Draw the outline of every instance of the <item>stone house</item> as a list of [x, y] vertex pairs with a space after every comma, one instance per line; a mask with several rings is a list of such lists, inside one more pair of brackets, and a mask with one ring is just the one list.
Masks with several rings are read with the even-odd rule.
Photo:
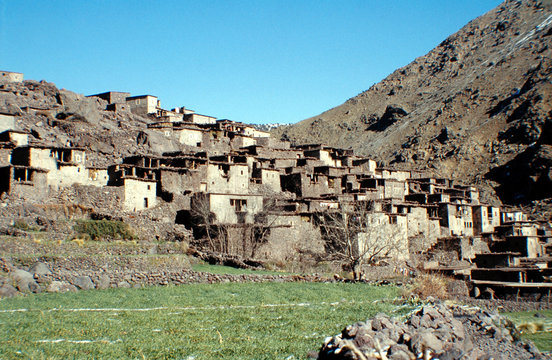
[[216, 221], [221, 224], [253, 224], [255, 221], [255, 215], [263, 211], [263, 195], [216, 193], [209, 193], [205, 194], [193, 194], [191, 201], [191, 209], [203, 206], [194, 204], [199, 201], [207, 201], [209, 211], [216, 216]]
[[199, 124], [216, 124], [216, 117], [194, 113], [189, 113], [187, 114], [183, 114], [183, 119], [182, 121], [190, 123]]
[[328, 176], [324, 175], [308, 174], [304, 172], [294, 172], [296, 173], [286, 174], [281, 176], [282, 190], [296, 194], [296, 196], [306, 198], [312, 198], [319, 197], [325, 194], [330, 194], [335, 193], [330, 190], [330, 182]]
[[366, 214], [369, 225], [366, 227], [366, 231], [358, 234], [358, 251], [369, 256], [373, 254], [382, 248], [385, 249], [381, 254], [382, 256], [395, 258], [401, 260], [407, 260], [409, 256], [408, 223], [405, 215], [401, 214], [389, 214], [382, 212], [375, 211]]
[[275, 169], [265, 168], [255, 168], [252, 173], [251, 182], [257, 184], [263, 185], [267, 189], [268, 189], [272, 192], [278, 193], [282, 191], [280, 176], [280, 171]]
[[405, 182], [412, 177], [410, 171], [398, 170], [382, 168], [377, 168], [375, 172], [375, 177], [377, 178], [388, 179], [394, 179], [398, 181]]
[[183, 114], [178, 112], [166, 110], [164, 109], [158, 109], [157, 112], [156, 116], [159, 120], [163, 122], [176, 123], [181, 123], [183, 120]]
[[44, 169], [29, 166], [19, 165], [11, 165], [0, 168], [0, 194], [4, 192], [23, 197], [29, 200], [37, 198], [42, 198], [48, 189], [48, 171]]
[[13, 150], [11, 160], [12, 164], [23, 166], [43, 169], [47, 171], [47, 185], [54, 188], [66, 187], [75, 184], [80, 184], [87, 185], [89, 180], [85, 166], [86, 156], [85, 150], [80, 148], [63, 148], [49, 147], [34, 145], [18, 147]]
[[109, 180], [108, 169], [104, 167], [87, 167], [86, 169], [88, 173], [88, 180], [87, 184], [99, 187], [103, 187], [108, 185]]
[[335, 167], [342, 167], [341, 161], [337, 155], [335, 149], [327, 147], [320, 145], [305, 145], [297, 148], [303, 149], [304, 157], [310, 157], [315, 158], [321, 161], [325, 165]]
[[485, 233], [491, 233], [495, 231], [495, 228], [501, 224], [500, 219], [500, 208], [492, 206], [484, 205], [472, 205], [473, 218], [474, 234], [479, 235]]
[[15, 146], [13, 143], [9, 142], [0, 142], [0, 166], [7, 166], [11, 164], [11, 154]]
[[256, 140], [252, 137], [247, 135], [243, 135], [238, 133], [231, 133], [229, 134], [230, 144], [231, 148], [235, 150], [242, 149], [240, 148], [251, 146], [256, 144]]
[[352, 172], [367, 175], [375, 176], [376, 172], [377, 165], [376, 161], [369, 159], [365, 158], [361, 158], [359, 159], [353, 159], [352, 162]]
[[125, 209], [135, 211], [143, 210], [157, 206], [157, 200], [156, 196], [157, 190], [157, 184], [156, 180], [147, 179], [135, 177], [123, 177], [124, 196], [124, 200], [123, 204]]
[[315, 254], [322, 256], [325, 252], [325, 244], [321, 238], [320, 231], [318, 227], [313, 224], [309, 215], [300, 213], [293, 211], [271, 211], [267, 216], [266, 225], [271, 226], [265, 240], [259, 247], [256, 252], [256, 256], [278, 262], [288, 263], [293, 262], [297, 263], [302, 261], [302, 254]]
[[185, 145], [199, 147], [208, 147], [208, 137], [203, 129], [190, 125], [181, 125], [172, 129], [175, 135], [180, 143]]
[[262, 137], [254, 136], [257, 145], [267, 148], [270, 148], [284, 150], [289, 150], [290, 148], [290, 142], [288, 141], [284, 141], [272, 138], [273, 137]]
[[463, 236], [474, 236], [472, 207], [468, 204], [454, 203], [439, 203], [439, 209], [440, 223], [443, 228], [447, 229], [444, 235]]
[[129, 104], [131, 112], [139, 115], [156, 114], [159, 108], [160, 110], [160, 102], [156, 96], [148, 95], [142, 95], [140, 96], [126, 97], [126, 103]]
[[[131, 94], [128, 92], [107, 91], [109, 92], [107, 92], [91, 95], [86, 96], [89, 97], [94, 97], [102, 99], [106, 101], [107, 101], [108, 107], [109, 105], [118, 104], [124, 104], [126, 103], [126, 99], [130, 97]], [[112, 109], [106, 108], [106, 110], [110, 110]]]
[[501, 212], [501, 224], [505, 224], [513, 222], [520, 222], [527, 221], [527, 215], [521, 211], [517, 210], [507, 210], [503, 209]]
[[207, 183], [207, 193], [221, 193], [244, 194], [248, 193], [250, 180], [249, 177], [249, 172], [247, 164], [237, 164], [222, 162], [210, 162], [207, 166], [207, 173], [206, 177]]
[[207, 190], [207, 183], [206, 174], [207, 166], [202, 166], [195, 168], [184, 168], [162, 167], [159, 170], [159, 185], [161, 188], [161, 193], [168, 193], [178, 197], [188, 195], [193, 193], [206, 192]]

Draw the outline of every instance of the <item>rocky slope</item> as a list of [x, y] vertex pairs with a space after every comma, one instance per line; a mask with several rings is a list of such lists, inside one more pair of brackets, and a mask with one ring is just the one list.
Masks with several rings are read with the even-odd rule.
[[[430, 52], [394, 72], [381, 82], [337, 107], [291, 126], [278, 129], [275, 134], [299, 143], [324, 143], [339, 147], [352, 148], [358, 153], [373, 157], [384, 165], [405, 168], [430, 169], [434, 174], [477, 184], [487, 189], [486, 200], [491, 201], [498, 196], [503, 203], [528, 206], [534, 211], [548, 211], [552, 194], [552, 84], [550, 75], [552, 70], [552, 4], [548, 1], [518, 1], [508, 0], [495, 9], [469, 23]], [[550, 213], [540, 213], [546, 217], [550, 217]]]
[[30, 141], [46, 145], [84, 147], [87, 151], [87, 166], [105, 166], [121, 162], [122, 157], [137, 154], [161, 154], [165, 152], [179, 150], [181, 145], [167, 140], [158, 133], [148, 130], [146, 125], [154, 119], [138, 116], [127, 111], [104, 111], [108, 102], [94, 97], [90, 98], [64, 89], [58, 89], [54, 84], [43, 81], [28, 80], [21, 83], [9, 83], [0, 85], [0, 110], [17, 115], [16, 128], [31, 133]]

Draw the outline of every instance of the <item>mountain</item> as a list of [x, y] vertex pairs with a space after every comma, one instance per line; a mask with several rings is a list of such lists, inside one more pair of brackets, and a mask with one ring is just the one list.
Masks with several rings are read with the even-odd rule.
[[438, 176], [447, 177], [483, 186], [487, 201], [499, 199], [502, 203], [528, 207], [546, 218], [550, 218], [552, 205], [552, 56], [552, 5], [550, 1], [518, 1], [508, 0], [493, 10], [469, 23], [430, 52], [396, 71], [364, 92], [321, 114], [275, 131], [275, 134], [296, 143], [324, 143], [333, 146], [353, 149], [359, 154], [372, 157], [383, 165], [400, 168], [428, 169]]

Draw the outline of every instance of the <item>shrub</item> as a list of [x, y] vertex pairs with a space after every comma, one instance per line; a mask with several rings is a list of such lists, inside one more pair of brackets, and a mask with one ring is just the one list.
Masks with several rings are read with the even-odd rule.
[[105, 220], [78, 220], [73, 229], [78, 233], [88, 235], [92, 240], [96, 240], [104, 238], [131, 240], [136, 239], [136, 236], [128, 224], [121, 221]]
[[431, 296], [431, 297], [440, 299], [444, 299], [448, 297], [447, 288], [447, 281], [445, 277], [441, 275], [435, 274], [423, 274], [415, 278], [414, 282], [411, 287], [409, 287], [405, 294], [407, 297], [414, 296], [419, 298], [423, 300]]
[[14, 221], [13, 227], [20, 230], [27, 231], [29, 230], [29, 225], [22, 219], [18, 219]]

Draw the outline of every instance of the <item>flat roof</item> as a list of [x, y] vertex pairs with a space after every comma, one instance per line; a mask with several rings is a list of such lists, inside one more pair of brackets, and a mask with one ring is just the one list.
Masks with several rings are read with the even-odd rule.
[[152, 97], [157, 98], [157, 96], [151, 95], [138, 95], [140, 96], [135, 96], [127, 97], [126, 100], [141, 99], [139, 98]]

